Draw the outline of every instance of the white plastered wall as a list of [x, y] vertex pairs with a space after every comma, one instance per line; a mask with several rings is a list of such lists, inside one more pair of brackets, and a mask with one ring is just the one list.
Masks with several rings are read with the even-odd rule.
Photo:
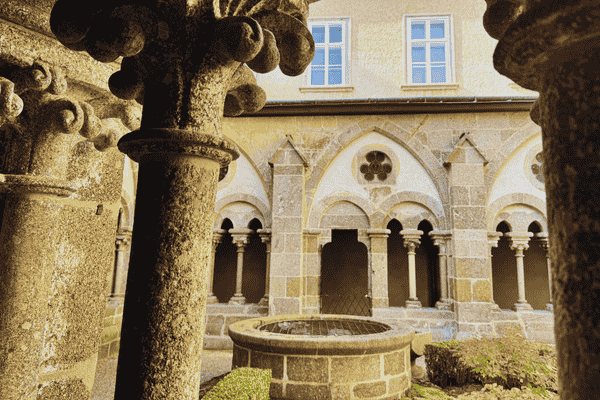
[[424, 194], [433, 198], [439, 203], [440, 207], [442, 203], [434, 183], [424, 168], [414, 156], [402, 146], [381, 134], [373, 132], [356, 140], [339, 153], [328, 167], [316, 189], [313, 204], [317, 204], [322, 200], [332, 195], [351, 194], [369, 200], [369, 189], [358, 182], [354, 176], [355, 172], [352, 166], [353, 160], [357, 152], [363, 147], [373, 145], [384, 146], [393, 151], [398, 161], [397, 175], [395, 184], [389, 185], [382, 183], [381, 186], [389, 186], [392, 194], [403, 191], [410, 191]]
[[[527, 175], [527, 168], [530, 168], [529, 161], [529, 157], [533, 154], [530, 149], [539, 149], [541, 152], [541, 134], [535, 136], [521, 146], [509, 157], [500, 170], [492, 186], [488, 200], [488, 206], [501, 197], [515, 193], [526, 193], [535, 196], [545, 203], [546, 199], [546, 195], [544, 191], [537, 188], [530, 180]], [[526, 157], [528, 162], [526, 166]]]
[[256, 169], [244, 154], [240, 154], [239, 158], [231, 163], [229, 167], [229, 171], [225, 178], [218, 184], [216, 198], [217, 201], [231, 194], [248, 194], [257, 198], [270, 208], [271, 204], [264, 183]]

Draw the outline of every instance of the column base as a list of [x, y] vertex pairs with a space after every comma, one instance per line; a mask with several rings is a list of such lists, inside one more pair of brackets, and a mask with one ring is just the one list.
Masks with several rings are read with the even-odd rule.
[[406, 300], [405, 307], [407, 308], [414, 309], [418, 309], [422, 308], [422, 305], [420, 301], [419, 300], [415, 300], [409, 299], [410, 300]]
[[554, 312], [553, 304], [551, 303], [547, 303], [546, 306], [546, 311], [553, 312]]
[[492, 303], [490, 308], [492, 312], [501, 312], [501, 310], [497, 303], [493, 302]]
[[234, 305], [244, 305], [246, 300], [244, 296], [242, 295], [235, 295], [229, 300], [229, 304]]
[[438, 301], [437, 301], [435, 305], [435, 308], [441, 310], [446, 310], [450, 311], [452, 308], [452, 304], [446, 299], [442, 299]]
[[528, 302], [520, 303], [519, 302], [514, 304], [514, 310], [518, 312], [525, 311], [533, 311], [533, 309], [532, 307]]
[[269, 301], [269, 297], [268, 295], [264, 295], [258, 303], [258, 306], [261, 307], [268, 307]]
[[209, 295], [207, 299], [207, 304], [215, 304], [219, 302], [217, 297], [213, 295]]

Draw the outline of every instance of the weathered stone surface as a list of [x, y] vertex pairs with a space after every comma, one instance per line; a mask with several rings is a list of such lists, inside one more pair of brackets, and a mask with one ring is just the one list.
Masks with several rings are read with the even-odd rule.
[[328, 380], [328, 365], [329, 361], [326, 357], [312, 358], [303, 357], [303, 358], [288, 356], [287, 359], [287, 369], [288, 379], [294, 381], [316, 382], [321, 383], [326, 383]]
[[304, 399], [325, 400], [331, 400], [332, 398], [331, 391], [329, 385], [312, 385], [293, 383], [287, 383], [286, 388], [286, 398], [289, 399], [300, 400]]
[[252, 368], [269, 369], [272, 371], [272, 377], [275, 379], [283, 379], [283, 373], [284, 355], [275, 355], [256, 351], [252, 351], [250, 361]]
[[384, 375], [398, 375], [404, 372], [406, 368], [405, 365], [405, 354], [402, 350], [394, 353], [384, 355]]
[[365, 398], [379, 396], [386, 394], [386, 381], [376, 381], [378, 382], [360, 383], [354, 386], [353, 393], [357, 398]]
[[380, 377], [380, 355], [372, 355], [374, 356], [354, 357], [332, 357], [331, 361], [330, 380], [333, 383], [345, 383], [357, 381], [363, 381], [374, 380]]

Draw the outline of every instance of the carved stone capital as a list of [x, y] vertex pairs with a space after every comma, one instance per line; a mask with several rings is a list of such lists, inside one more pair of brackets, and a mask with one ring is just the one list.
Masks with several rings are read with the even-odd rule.
[[447, 244], [451, 237], [451, 231], [446, 231], [434, 230], [430, 232], [429, 231], [429, 235], [432, 239], [434, 245], [439, 247], [440, 253], [441, 254], [445, 254], [446, 243]]
[[523, 251], [529, 249], [529, 241], [533, 234], [532, 232], [508, 232], [503, 235], [509, 237], [510, 241], [510, 246], [511, 250], [515, 250], [517, 256], [523, 256]]
[[265, 92], [257, 86], [251, 69], [262, 74], [274, 70], [278, 65], [284, 74], [294, 76], [302, 74], [314, 56], [315, 45], [306, 23], [308, 4], [315, 0], [251, 0], [242, 2], [235, 0], [201, 0], [193, 2], [165, 1], [122, 5], [97, 1], [91, 5], [69, 0], [58, 0], [54, 7], [50, 23], [51, 29], [61, 43], [75, 51], [86, 51], [99, 62], [111, 62], [123, 55], [121, 70], [112, 75], [108, 86], [117, 97], [128, 100], [134, 99], [145, 106], [143, 128], [176, 128], [207, 134], [219, 134], [223, 115], [232, 116], [260, 110], [266, 102]]
[[404, 246], [408, 248], [410, 252], [414, 252], [415, 249], [421, 244], [420, 239], [423, 234], [423, 231], [410, 229], [400, 231], [400, 235], [402, 235], [404, 239]]
[[124, 251], [131, 246], [132, 232], [131, 230], [122, 230], [117, 233], [117, 234], [115, 243], [117, 247], [117, 251]]
[[226, 230], [222, 229], [215, 229], [214, 228], [212, 237], [213, 249], [215, 249], [218, 244], [221, 243], [223, 237], [227, 232]]
[[489, 35], [499, 40], [494, 55], [494, 66], [497, 71], [508, 77], [521, 86], [530, 90], [543, 91], [542, 83], [545, 78], [544, 70], [553, 63], [562, 62], [561, 57], [556, 57], [556, 52], [585, 41], [588, 52], [598, 51], [599, 46], [600, 26], [596, 23], [600, 17], [600, 10], [597, 3], [592, 1], [578, 2], [543, 2], [531, 0], [486, 0], [488, 8], [484, 15], [484, 27]]
[[238, 252], [242, 251], [248, 243], [248, 238], [254, 231], [250, 229], [244, 228], [234, 228], [229, 230], [229, 232], [232, 236], [233, 242], [238, 247]]
[[[10, 175], [44, 177], [54, 181], [48, 182], [50, 193], [65, 195], [69, 194], [56, 192], [56, 187], [62, 187], [72, 193], [66, 180], [69, 163], [76, 146], [85, 141], [73, 135], [80, 135], [95, 146], [96, 150], [103, 151], [116, 145], [122, 131], [114, 121], [103, 121], [95, 113], [94, 106], [87, 102], [77, 100], [67, 93], [68, 85], [64, 72], [61, 68], [39, 61], [34, 61], [31, 66], [19, 68], [5, 66], [0, 73], [7, 75], [0, 78], [0, 121], [5, 127], [0, 138], [0, 172]], [[127, 112], [132, 120], [141, 114], [139, 107], [122, 106], [124, 113], [112, 112], [102, 112], [102, 119], [122, 118]], [[12, 182], [11, 188], [0, 189], [6, 191], [15, 191], [16, 181], [20, 180], [26, 191], [32, 189], [32, 183], [39, 190], [41, 181], [27, 182], [20, 178], [9, 178]], [[103, 101], [107, 106], [113, 100], [122, 101], [111, 95]]]
[[498, 247], [498, 243], [503, 234], [502, 232], [488, 232], [488, 243], [490, 247]]
[[387, 229], [368, 229], [366, 232], [369, 237], [372, 238], [381, 238], [385, 239], [386, 238], [391, 234], [391, 230]]
[[272, 229], [270, 228], [266, 228], [264, 229], [258, 229], [257, 231], [260, 237], [262, 242], [268, 244], [271, 242]]
[[549, 248], [549, 236], [548, 232], [540, 232], [535, 234], [535, 236], [540, 243], [542, 248], [546, 251], [547, 255], [548, 254]]

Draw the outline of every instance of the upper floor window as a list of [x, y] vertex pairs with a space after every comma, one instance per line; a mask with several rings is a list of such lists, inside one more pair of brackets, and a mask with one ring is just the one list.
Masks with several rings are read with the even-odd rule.
[[444, 84], [453, 82], [453, 69], [451, 16], [416, 16], [406, 17], [407, 61], [408, 84]]
[[315, 55], [312, 61], [308, 73], [307, 80], [308, 86], [344, 86], [349, 84], [349, 18], [341, 19], [312, 19], [308, 21], [309, 28], [314, 39], [315, 45]]

